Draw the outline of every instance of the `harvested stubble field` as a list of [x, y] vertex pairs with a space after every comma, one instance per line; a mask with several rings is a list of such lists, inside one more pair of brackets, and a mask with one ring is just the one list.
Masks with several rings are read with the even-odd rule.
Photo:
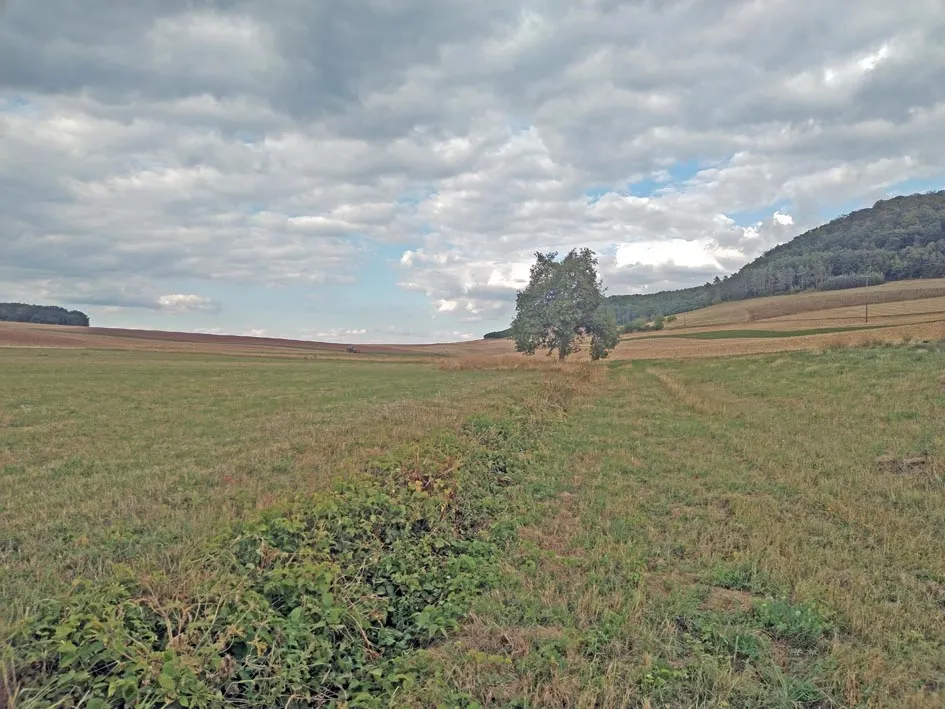
[[[945, 702], [945, 467], [945, 348], [931, 343], [872, 347], [708, 360], [516, 365], [520, 358], [387, 361], [281, 359], [139, 352], [7, 348], [0, 351], [0, 594], [10, 645], [0, 652], [0, 706], [64, 706], [242, 706], [749, 707], [941, 707]], [[147, 647], [121, 642], [130, 629], [149, 627]], [[46, 615], [23, 631], [23, 618], [42, 606]], [[402, 543], [386, 535], [409, 517]], [[91, 592], [68, 587], [79, 576], [92, 580]], [[41, 597], [76, 598], [50, 610]], [[245, 605], [255, 621], [232, 615]], [[356, 483], [335, 493], [339, 479]]]
[[[887, 315], [910, 317], [916, 316], [926, 320], [945, 319], [945, 308], [939, 299], [945, 296], [945, 279], [928, 279], [924, 280], [891, 282], [874, 287], [822, 292], [808, 292], [785, 296], [777, 296], [722, 303], [678, 316], [677, 320], [667, 324], [667, 331], [695, 328], [711, 328], [777, 322], [776, 329], [792, 329], [784, 325], [791, 322], [796, 329], [839, 326], [844, 320], [852, 324], [864, 323], [864, 305], [870, 304], [870, 315], [877, 306], [894, 303], [898, 306], [884, 310]], [[876, 313], [884, 312], [881, 306]]]
[[876, 287], [832, 292], [816, 292], [724, 303], [681, 315], [662, 331], [636, 334], [624, 337], [612, 356], [616, 359], [678, 359], [796, 351], [818, 352], [827, 349], [859, 346], [869, 343], [897, 343], [914, 341], [936, 341], [945, 337], [945, 279], [891, 283]]
[[799, 351], [819, 352], [837, 348], [856, 347], [871, 344], [892, 344], [919, 341], [933, 342], [945, 338], [945, 320], [928, 323], [883, 327], [875, 327], [832, 333], [774, 337], [749, 337], [746, 332], [736, 331], [738, 337], [720, 337], [716, 339], [705, 339], [701, 337], [685, 337], [689, 335], [724, 331], [717, 328], [678, 332], [662, 336], [624, 337], [611, 356], [618, 360], [652, 360], [727, 357], [741, 355]]

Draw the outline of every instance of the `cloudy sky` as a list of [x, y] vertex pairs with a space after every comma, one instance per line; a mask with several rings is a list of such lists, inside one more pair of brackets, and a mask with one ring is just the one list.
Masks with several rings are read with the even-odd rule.
[[64, 304], [89, 311], [95, 324], [369, 342], [447, 341], [469, 338], [507, 325], [534, 251], [589, 246], [597, 251], [609, 293], [645, 292], [698, 284], [730, 271], [811, 226], [887, 195], [945, 188], [945, 2], [941, 0], [355, 0], [0, 0], [0, 299]]

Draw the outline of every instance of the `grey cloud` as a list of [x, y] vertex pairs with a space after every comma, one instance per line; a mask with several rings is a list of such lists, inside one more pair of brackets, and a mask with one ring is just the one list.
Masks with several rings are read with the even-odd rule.
[[57, 302], [74, 306], [100, 308], [114, 310], [140, 310], [161, 311], [169, 313], [220, 313], [222, 304], [211, 298], [194, 294], [161, 294], [145, 279], [132, 277], [119, 284], [115, 284], [112, 279], [68, 278], [57, 277], [51, 278], [38, 274], [31, 279], [17, 283], [15, 279], [8, 278], [9, 270], [0, 266], [0, 300], [5, 300]]
[[[815, 223], [824, 206], [878, 197], [898, 181], [945, 175], [945, 52], [945, 17], [940, 0], [890, 4], [884, 0], [805, 2], [786, 0], [542, 1], [387, 0], [323, 3], [295, 0], [143, 0], [136, 3], [11, 0], [0, 20], [0, 279], [10, 289], [142, 308], [175, 291], [174, 279], [270, 283], [349, 283], [379, 241], [426, 255], [395, 267], [402, 287], [424, 293], [445, 323], [504, 317], [534, 251], [587, 245], [598, 250], [611, 291], [690, 285], [732, 268]], [[672, 240], [701, 247], [713, 263], [617, 265], [611, 258], [618, 246]], [[591, 204], [584, 191], [601, 184], [621, 188], [693, 159], [711, 167], [644, 200], [615, 194]], [[767, 214], [786, 201], [795, 224], [732, 225], [718, 215], [749, 211]]]
[[0, 31], [0, 84], [52, 93], [88, 90], [101, 100], [119, 102], [129, 94], [159, 100], [208, 93], [217, 97], [250, 93], [266, 95], [274, 105], [300, 118], [332, 113], [347, 102], [397, 82], [409, 67], [436, 62], [441, 47], [448, 42], [470, 42], [488, 35], [493, 27], [518, 13], [514, 4], [492, 0], [472, 5], [461, 0], [438, 2], [435, 8], [423, 0], [358, 0], [342, 3], [313, 3], [302, 0], [181, 0], [114, 3], [107, 0], [88, 0], [79, 5], [69, 0], [45, 0], [41, 6], [24, 0], [13, 0]]
[[717, 270], [706, 268], [685, 268], [669, 264], [662, 265], [636, 265], [613, 270], [601, 269], [609, 289], [609, 294], [654, 292], [689, 287], [709, 282], [721, 275]]

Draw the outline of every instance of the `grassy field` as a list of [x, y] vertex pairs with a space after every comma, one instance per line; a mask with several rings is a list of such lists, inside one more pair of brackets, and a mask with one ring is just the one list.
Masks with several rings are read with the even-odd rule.
[[917, 346], [680, 363], [615, 363], [600, 395], [558, 429], [530, 486], [539, 502], [506, 562], [506, 583], [481, 601], [461, 636], [429, 652], [428, 671], [438, 678], [414, 698], [416, 706], [433, 706], [447, 688], [462, 688], [485, 706], [586, 707], [941, 707], [945, 702], [945, 556], [945, 473], [941, 447], [945, 438], [945, 350]]
[[202, 544], [224, 526], [261, 508], [327, 488], [334, 480], [351, 474], [368, 458], [442, 427], [455, 427], [472, 413], [492, 407], [534, 377], [527, 372], [447, 371], [418, 362], [300, 361], [152, 353], [0, 349], [0, 607], [7, 609], [80, 576], [95, 579], [108, 575], [108, 562], [131, 562], [143, 568], [172, 568], [201, 553]]
[[[945, 702], [945, 466], [945, 347], [919, 343], [884, 346], [718, 359], [523, 365], [520, 358], [281, 359], [145, 352], [6, 348], [0, 352], [0, 596], [8, 634], [47, 597], [70, 598], [0, 656], [0, 707], [52, 706], [29, 687], [44, 677], [72, 697], [58, 706], [147, 706], [141, 693], [167, 691], [154, 706], [223, 706], [209, 689], [216, 682], [247, 706], [283, 706], [708, 707], [941, 707]], [[120, 644], [134, 618], [153, 617], [165, 624], [142, 650]], [[234, 639], [270, 626], [283, 638], [304, 631], [304, 643]], [[309, 669], [323, 666], [326, 691], [303, 700]], [[86, 645], [114, 655], [82, 665]], [[68, 590], [76, 578], [91, 579], [91, 592]]]

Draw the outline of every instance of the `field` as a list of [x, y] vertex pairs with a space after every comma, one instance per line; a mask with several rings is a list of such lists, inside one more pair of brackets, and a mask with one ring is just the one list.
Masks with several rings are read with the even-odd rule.
[[[365, 348], [355, 357], [326, 345], [7, 326], [0, 332], [0, 539], [0, 707], [192, 706], [603, 707], [940, 707], [945, 705], [945, 350], [941, 323], [900, 323], [943, 296], [887, 303], [900, 309], [886, 326], [858, 331], [827, 311], [858, 306], [827, 299], [819, 312], [785, 304], [765, 320], [737, 320], [627, 339], [611, 362], [562, 364], [510, 355], [507, 343]], [[802, 328], [783, 323], [800, 312], [824, 316]]]
[[176, 563], [224, 525], [252, 510], [327, 488], [337, 477], [352, 473], [368, 457], [421, 437], [435, 427], [456, 427], [468, 415], [495, 405], [508, 391], [528, 384], [528, 373], [449, 372], [417, 362], [351, 362], [232, 358], [184, 354], [0, 349], [0, 547], [0, 585], [8, 601], [38, 587], [47, 590], [76, 576], [99, 578], [110, 560], [163, 565]]
[[[890, 283], [875, 287], [831, 292], [815, 292], [723, 303], [679, 316], [661, 332], [625, 336], [610, 357], [623, 360], [651, 360], [796, 351], [814, 351], [869, 342], [901, 342], [905, 340], [936, 340], [945, 337], [945, 278]], [[83, 329], [0, 323], [0, 347], [82, 349], [277, 357], [287, 359], [351, 359], [343, 344], [243, 337], [96, 328]], [[393, 361], [421, 358], [469, 358], [518, 357], [510, 340], [482, 340], [467, 342], [421, 345], [359, 345], [358, 359]], [[721, 331], [729, 335], [704, 335]]]
[[888, 283], [877, 287], [830, 292], [815, 292], [723, 303], [689, 313], [681, 314], [662, 331], [625, 336], [613, 354], [614, 358], [655, 360], [797, 351], [816, 352], [838, 347], [856, 346], [869, 343], [892, 343], [916, 340], [934, 341], [945, 337], [945, 279]]
[[798, 329], [866, 324], [867, 305], [872, 320], [886, 324], [901, 324], [914, 317], [930, 320], [944, 317], [945, 278], [928, 280], [891, 282], [876, 287], [823, 292], [810, 292], [787, 296], [778, 296], [723, 303], [680, 316], [668, 329], [696, 328], [771, 322], [794, 323]]
[[[257, 337], [230, 336], [141, 330], [125, 330], [105, 328], [76, 328], [0, 322], [0, 347], [113, 350], [200, 354], [221, 354], [237, 356], [262, 356], [286, 358], [326, 359], [351, 358], [345, 351], [346, 345], [342, 344]], [[497, 354], [510, 351], [508, 344], [501, 342], [479, 341], [475, 342], [435, 345], [358, 345], [360, 358], [383, 358], [462, 355]]]
[[940, 546], [945, 523], [945, 472], [941, 460], [945, 415], [945, 352], [918, 348], [871, 349], [697, 362], [615, 365], [600, 395], [559, 429], [534, 490], [544, 500], [508, 560], [509, 584], [486, 597], [460, 638], [431, 652], [446, 676], [484, 702], [501, 706], [703, 706], [710, 707], [873, 706], [940, 707], [945, 699], [945, 559]]

